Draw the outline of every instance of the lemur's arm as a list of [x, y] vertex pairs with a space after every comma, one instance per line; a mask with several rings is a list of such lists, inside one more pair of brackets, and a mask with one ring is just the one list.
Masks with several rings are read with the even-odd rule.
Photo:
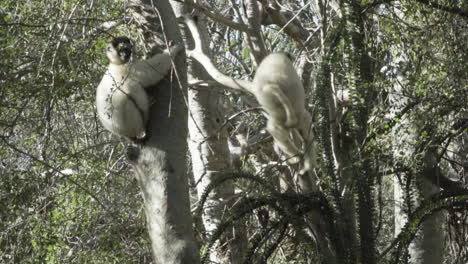
[[150, 58], [146, 60], [136, 62], [132, 66], [133, 75], [138, 82], [145, 88], [152, 85], [156, 84], [164, 78], [172, 67], [172, 61], [175, 56], [183, 49], [183, 45], [179, 44], [176, 44], [163, 51], [163, 53], [157, 54]]

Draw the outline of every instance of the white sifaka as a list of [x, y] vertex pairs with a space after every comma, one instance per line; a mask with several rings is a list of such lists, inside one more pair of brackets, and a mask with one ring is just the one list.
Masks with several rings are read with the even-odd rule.
[[178, 52], [182, 50], [183, 45], [175, 45], [154, 56], [149, 59], [135, 62], [130, 61], [133, 51], [133, 47], [131, 41], [126, 37], [116, 37], [107, 46], [106, 54], [110, 62], [107, 70], [97, 88], [96, 95], [96, 102], [98, 117], [105, 128], [114, 134], [136, 141], [144, 139], [147, 135], [146, 131], [146, 127], [149, 117], [150, 100], [145, 89], [156, 84], [164, 78], [168, 73], [172, 66], [172, 57], [176, 56]]

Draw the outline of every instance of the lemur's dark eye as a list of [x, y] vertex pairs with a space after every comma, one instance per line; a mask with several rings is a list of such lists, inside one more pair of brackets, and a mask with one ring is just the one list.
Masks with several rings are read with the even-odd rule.
[[112, 48], [109, 46], [107, 47], [107, 51], [111, 51]]

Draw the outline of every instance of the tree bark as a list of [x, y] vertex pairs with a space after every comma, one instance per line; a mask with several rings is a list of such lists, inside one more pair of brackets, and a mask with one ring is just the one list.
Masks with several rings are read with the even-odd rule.
[[[188, 124], [190, 137], [189, 145], [192, 161], [192, 165], [198, 196], [202, 195], [208, 185], [224, 174], [231, 167], [228, 143], [228, 134], [226, 129], [222, 99], [223, 94], [221, 89], [213, 87], [193, 87], [188, 90], [188, 98], [190, 113]], [[209, 234], [215, 230], [229, 210], [232, 204], [230, 200], [234, 195], [234, 183], [226, 182], [211, 192], [207, 200], [206, 207], [203, 212], [203, 222], [205, 231]], [[210, 259], [215, 263], [229, 263], [234, 264], [242, 262], [244, 253], [247, 245], [245, 234], [240, 227], [236, 226], [226, 233], [220, 244], [224, 245], [211, 252]], [[210, 80], [211, 78], [197, 61], [191, 60], [188, 66], [188, 71], [190, 83], [199, 80]], [[196, 41], [205, 41], [209, 39], [204, 17], [201, 13], [197, 18], [197, 24], [201, 25], [199, 29], [201, 39]], [[194, 49], [194, 43], [189, 29], [182, 31], [187, 48]], [[189, 12], [185, 7], [175, 2], [172, 2], [176, 14], [179, 18]], [[204, 53], [209, 54], [208, 50], [203, 50]], [[205, 43], [202, 47], [208, 47]]]
[[[175, 58], [176, 73], [160, 83], [155, 87], [150, 88], [156, 102], [152, 107], [149, 128], [150, 138], [141, 148], [131, 147], [128, 151], [128, 158], [134, 167], [139, 184], [143, 194], [148, 227], [155, 263], [160, 264], [194, 264], [199, 263], [199, 254], [194, 238], [190, 208], [188, 181], [186, 162], [187, 146], [187, 108], [184, 100], [186, 92], [186, 65], [182, 54]], [[146, 20], [150, 28], [145, 28], [145, 33], [154, 28], [152, 24], [156, 21], [163, 21], [161, 27], [167, 41], [182, 42], [175, 16], [168, 1], [164, 0], [153, 1], [149, 0], [135, 0], [130, 2], [135, 8], [142, 21]], [[155, 30], [151, 33], [157, 34]]]
[[[423, 222], [420, 230], [409, 249], [409, 253], [414, 264], [434, 264], [443, 263], [444, 242], [443, 221], [444, 223], [443, 212], [435, 213], [429, 218]], [[419, 193], [419, 199], [418, 204], [423, 200], [429, 198], [440, 191], [440, 188], [432, 183], [429, 179], [435, 172], [437, 168], [437, 155], [435, 151], [428, 150], [424, 156], [423, 163], [423, 167], [418, 178], [418, 183], [417, 185]]]

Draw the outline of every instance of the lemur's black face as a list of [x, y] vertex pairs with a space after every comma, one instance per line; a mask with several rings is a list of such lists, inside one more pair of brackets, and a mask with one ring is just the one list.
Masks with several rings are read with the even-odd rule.
[[118, 55], [121, 60], [121, 61], [125, 63], [129, 61], [132, 54], [132, 45], [130, 39], [126, 37], [117, 37], [112, 40], [111, 44], [117, 52]]

